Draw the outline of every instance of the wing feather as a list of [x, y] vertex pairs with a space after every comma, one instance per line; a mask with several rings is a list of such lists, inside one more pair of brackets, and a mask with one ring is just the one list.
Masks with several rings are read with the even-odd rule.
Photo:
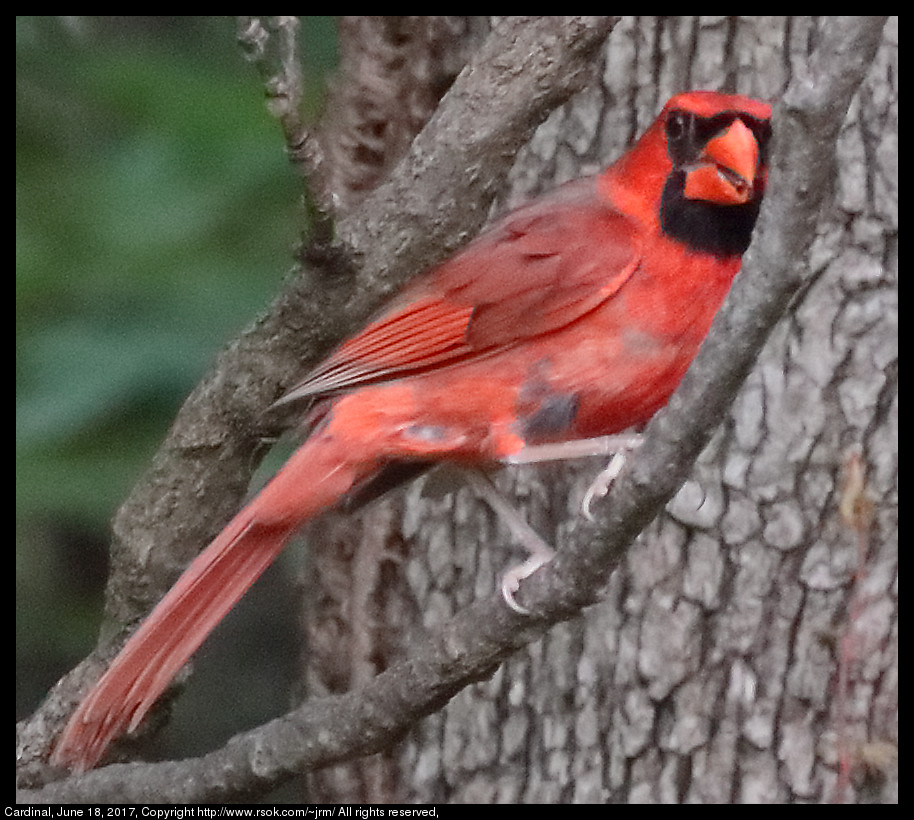
[[595, 179], [583, 179], [561, 186], [551, 194], [506, 216], [456, 255], [407, 288], [394, 305], [354, 337], [343, 344], [282, 399], [283, 403], [297, 398], [347, 390], [361, 384], [388, 380], [491, 353], [528, 339], [558, 330], [589, 312], [616, 294], [636, 269], [640, 260], [636, 225], [598, 196]]

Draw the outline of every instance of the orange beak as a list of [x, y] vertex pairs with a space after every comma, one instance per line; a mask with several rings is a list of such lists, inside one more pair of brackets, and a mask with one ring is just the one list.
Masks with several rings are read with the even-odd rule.
[[757, 141], [749, 128], [737, 118], [724, 132], [708, 141], [695, 167], [687, 172], [684, 193], [686, 198], [724, 205], [735, 205], [747, 203], [753, 195], [753, 186], [760, 162], [760, 153]]

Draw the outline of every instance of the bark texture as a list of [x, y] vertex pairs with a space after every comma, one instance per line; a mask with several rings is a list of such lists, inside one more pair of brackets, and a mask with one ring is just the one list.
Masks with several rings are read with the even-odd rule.
[[[809, 255], [794, 262], [804, 282], [725, 418], [684, 486], [628, 552], [597, 602], [563, 624], [514, 624], [486, 604], [502, 570], [516, 560], [509, 537], [480, 502], [445, 474], [433, 474], [350, 519], [329, 518], [312, 529], [302, 597], [307, 641], [301, 669], [308, 696], [327, 697], [323, 719], [264, 730], [254, 765], [243, 738], [215, 754], [199, 780], [168, 794], [170, 799], [225, 799], [234, 782], [255, 790], [290, 777], [292, 769], [373, 753], [299, 778], [300, 799], [317, 802], [861, 802], [897, 800], [897, 20], [891, 20], [840, 130], [833, 180]], [[624, 17], [597, 57], [598, 77], [541, 125], [511, 168], [498, 210], [613, 160], [648, 125], [669, 95], [686, 88], [718, 88], [778, 100], [786, 88], [817, 87], [810, 60], [832, 20], [789, 17]], [[364, 108], [367, 85], [342, 76], [334, 97], [342, 108], [326, 126], [356, 136], [331, 142], [340, 151], [368, 134], [377, 153], [355, 151], [355, 164], [324, 150], [317, 176], [340, 195], [340, 235], [366, 267], [354, 277], [376, 298], [388, 290], [409, 260], [371, 246], [385, 224], [397, 234], [428, 202], [427, 262], [455, 245], [481, 214], [458, 226], [445, 212], [448, 170], [438, 193], [420, 183], [408, 196], [401, 170], [421, 168], [429, 143], [404, 137], [420, 123], [443, 73], [428, 62], [420, 75], [439, 79], [402, 93], [395, 54], [398, 47], [429, 60], [446, 44], [436, 23], [349, 22], [353, 60], [378, 58], [388, 91], [407, 94], [403, 107]], [[542, 535], [559, 546], [580, 536], [580, 498], [601, 464], [511, 469], [498, 479]], [[265, 334], [240, 340], [227, 356], [257, 350], [271, 374], [288, 372], [300, 346], [327, 335], [319, 315], [351, 291], [353, 278], [312, 280], [314, 319], [293, 342], [272, 328], [304, 321], [289, 305], [308, 300], [302, 286], [280, 297]], [[136, 774], [134, 795], [161, 795], [187, 767], [110, 767], [53, 796], [114, 796]], [[246, 392], [253, 410], [284, 376], [272, 375]], [[364, 317], [368, 298], [364, 288], [346, 302], [349, 322]], [[407, 159], [380, 188], [366, 192], [408, 144]], [[446, 25], [471, 37], [489, 22], [450, 19]], [[358, 49], [358, 37], [380, 31], [391, 48]], [[205, 485], [229, 508], [242, 488]], [[378, 215], [400, 194], [403, 208], [387, 224]], [[164, 580], [150, 584], [147, 566], [136, 583], [152, 598]], [[395, 687], [413, 673], [417, 704]], [[844, 69], [837, 55], [816, 55], [834, 75]], [[574, 607], [565, 600], [549, 617], [571, 617]], [[59, 720], [60, 703], [32, 722]], [[177, 505], [175, 494], [154, 494], [163, 506]], [[201, 460], [217, 442], [196, 442]]]
[[[559, 626], [418, 725], [399, 749], [312, 776], [315, 799], [516, 802], [778, 802], [892, 800], [896, 794], [897, 740], [897, 30], [891, 26], [841, 131], [834, 189], [810, 255], [811, 282], [773, 334], [733, 408], [691, 477], [660, 517], [640, 538], [607, 588], [605, 598], [579, 619]], [[607, 163], [647, 126], [666, 97], [684, 87], [726, 87], [775, 100], [806, 62], [817, 40], [817, 23], [799, 18], [647, 18], [622, 20], [604, 51], [602, 80], [550, 117], [512, 167], [510, 204]], [[509, 537], [468, 490], [438, 497], [441, 483], [434, 475], [364, 519], [368, 544], [394, 544], [378, 555], [375, 614], [388, 613], [360, 634], [369, 639], [375, 672], [400, 655], [417, 625], [431, 630], [495, 587], [500, 572], [515, 560]], [[514, 469], [499, 480], [546, 539], [561, 544], [579, 513], [580, 498], [599, 465]], [[851, 523], [840, 515], [843, 481], [861, 452], [871, 517]], [[387, 630], [391, 589], [380, 568], [408, 579], [409, 601], [397, 603], [396, 630]]]

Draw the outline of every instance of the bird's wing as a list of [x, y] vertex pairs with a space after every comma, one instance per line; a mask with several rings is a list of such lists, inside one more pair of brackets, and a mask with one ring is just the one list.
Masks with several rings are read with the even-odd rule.
[[552, 193], [505, 216], [462, 251], [407, 288], [393, 306], [330, 355], [280, 401], [343, 391], [362, 384], [384, 381], [481, 356], [560, 329], [588, 313], [618, 292], [638, 266], [640, 251], [636, 224], [599, 197], [595, 179], [583, 179], [561, 186]]

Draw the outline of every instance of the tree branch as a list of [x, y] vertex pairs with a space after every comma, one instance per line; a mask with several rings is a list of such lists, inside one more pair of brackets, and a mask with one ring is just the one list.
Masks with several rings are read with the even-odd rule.
[[538, 573], [525, 588], [524, 605], [539, 611], [554, 599], [585, 602], [608, 578], [630, 541], [648, 524], [685, 481], [695, 461], [724, 418], [769, 335], [793, 298], [809, 283], [804, 261], [815, 234], [816, 223], [831, 182], [838, 133], [851, 101], [876, 52], [886, 17], [835, 17], [823, 27], [822, 38], [805, 71], [792, 80], [775, 111], [775, 146], [768, 187], [753, 242], [744, 258], [744, 266], [697, 357], [668, 404], [645, 428], [645, 443], [629, 460], [626, 470], [614, 486], [596, 531], [580, 522], [581, 546], [561, 552], [554, 564], [555, 571]]
[[519, 599], [538, 616], [526, 619], [508, 610], [497, 595], [477, 603], [413, 647], [409, 656], [357, 692], [309, 701], [286, 716], [233, 738], [226, 746], [201, 758], [176, 763], [115, 765], [49, 786], [27, 797], [44, 800], [168, 800], [176, 802], [225, 799], [229, 795], [262, 790], [295, 772], [377, 750], [403, 732], [417, 719], [437, 709], [465, 685], [488, 675], [514, 650], [538, 637], [555, 622], [571, 617], [595, 597], [631, 541], [673, 495], [728, 408], [775, 322], [803, 284], [804, 260], [824, 198], [838, 131], [851, 99], [876, 50], [885, 18], [836, 18], [823, 27], [820, 45], [810, 62], [808, 74], [794, 79], [775, 115], [777, 143], [768, 194], [750, 257], [697, 360], [669, 405], [647, 428], [647, 440], [615, 487], [605, 515], [596, 527], [582, 520], [556, 560], [523, 584]]
[[258, 70], [265, 84], [269, 111], [279, 120], [291, 162], [302, 176], [308, 180], [314, 170], [305, 147], [310, 135], [302, 119], [303, 82], [298, 47], [299, 18], [292, 16], [278, 16], [265, 19], [251, 16], [239, 16], [237, 39], [247, 58]]
[[130, 624], [144, 616], [203, 545], [207, 544], [239, 507], [262, 450], [260, 415], [288, 384], [410, 276], [444, 257], [479, 229], [515, 152], [549, 113], [592, 78], [596, 55], [616, 18], [549, 18], [503, 18], [445, 97], [435, 115], [386, 183], [337, 225], [338, 245], [309, 252], [301, 275], [291, 280], [265, 316], [225, 349], [214, 368], [187, 399], [149, 469], [115, 516], [105, 621], [98, 648], [56, 686], [37, 712], [17, 726], [17, 758], [21, 784], [33, 784], [47, 778], [44, 762], [51, 742], [88, 682], [97, 678]]

